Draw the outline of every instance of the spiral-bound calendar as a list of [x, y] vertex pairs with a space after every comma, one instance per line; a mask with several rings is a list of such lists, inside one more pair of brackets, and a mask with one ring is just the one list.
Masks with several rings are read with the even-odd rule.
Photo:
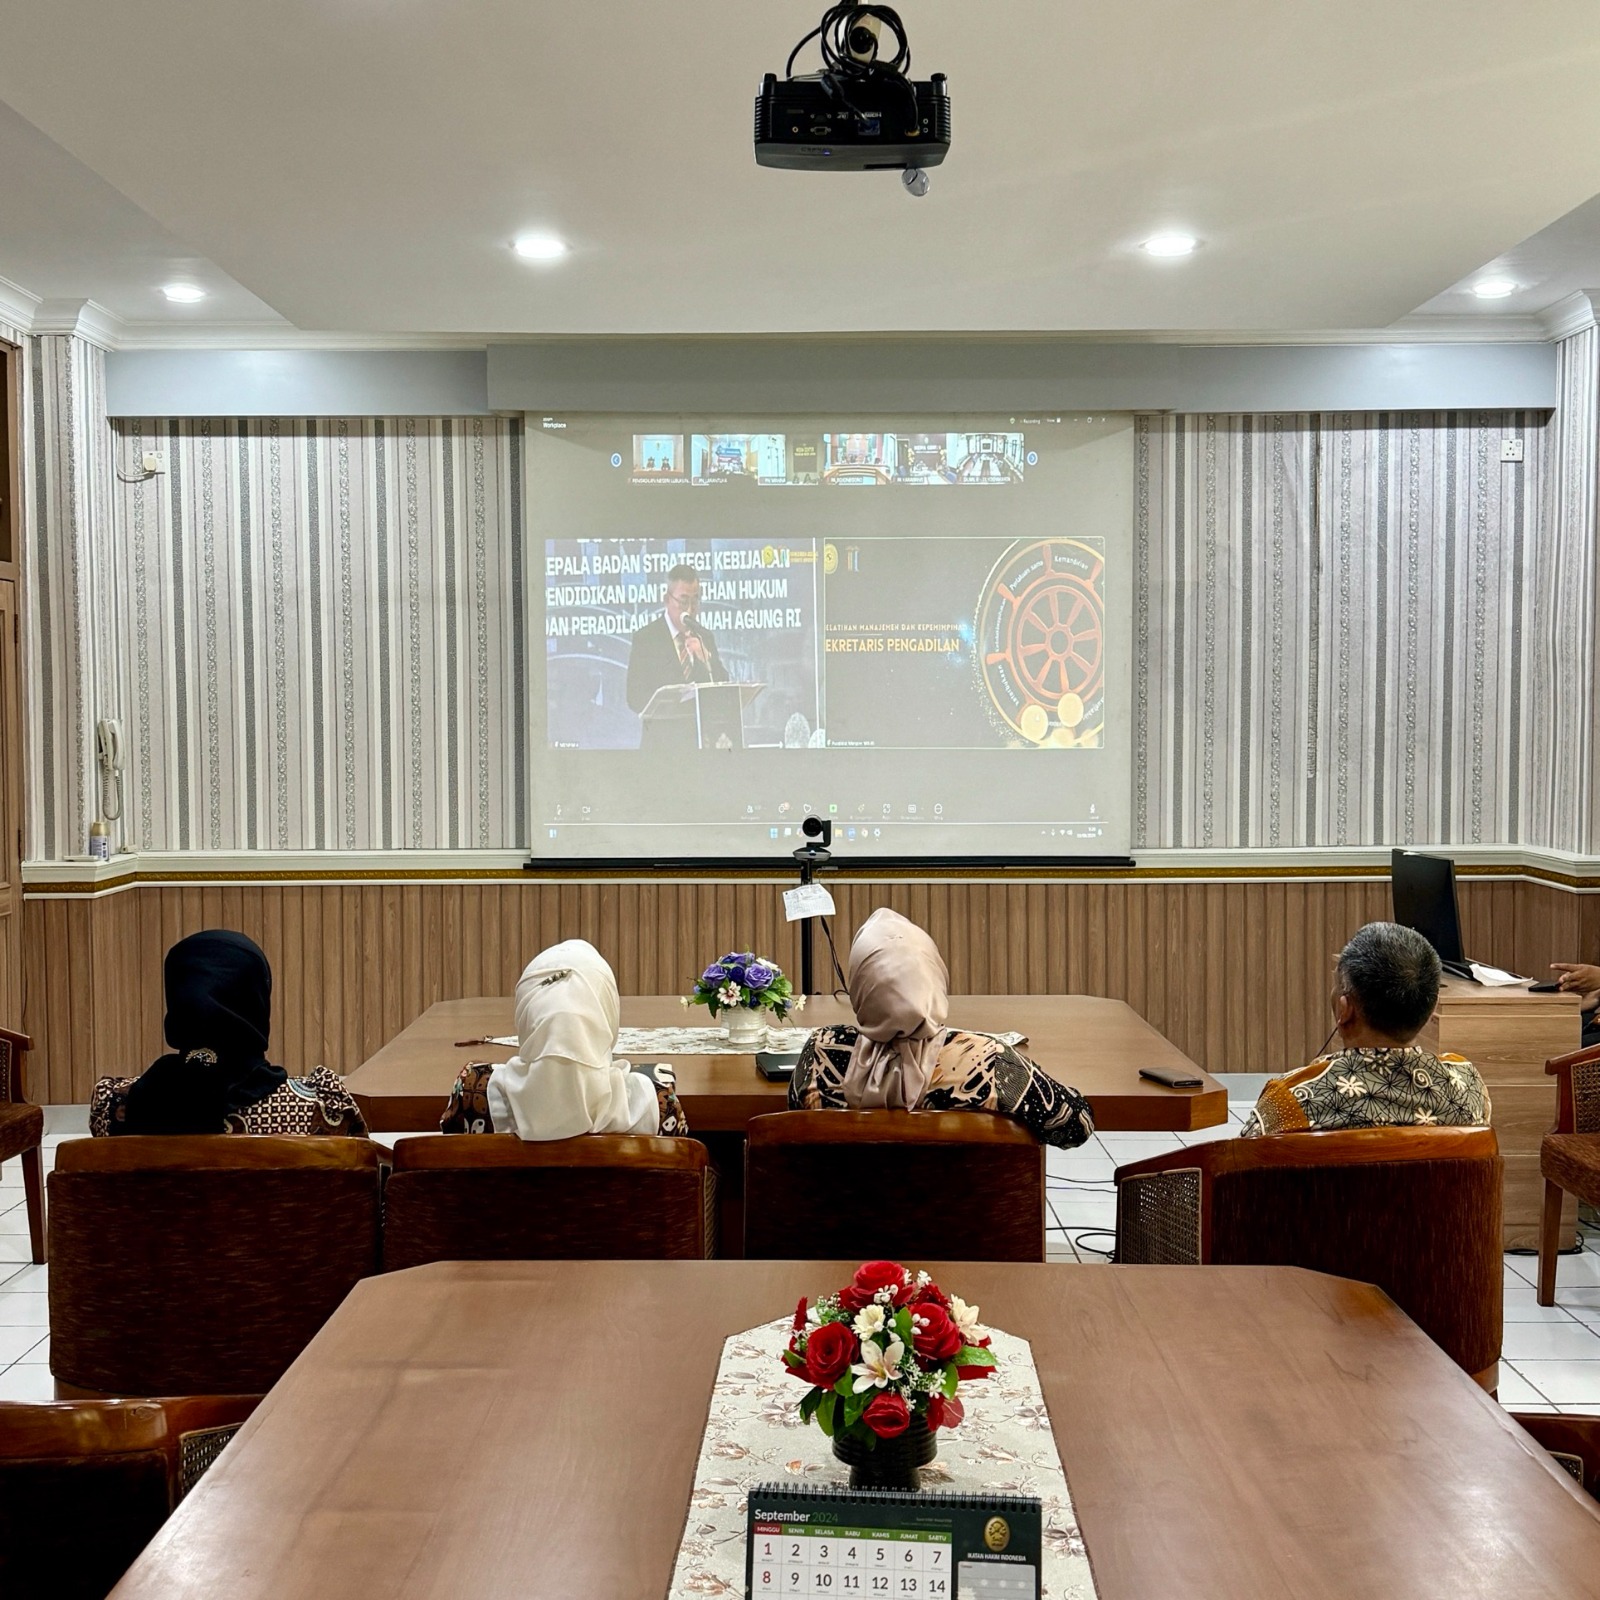
[[767, 1484], [751, 1489], [748, 1500], [747, 1600], [768, 1600], [804, 1596], [811, 1600], [1038, 1600], [1041, 1553], [1041, 1505], [1036, 1496], [842, 1490]]

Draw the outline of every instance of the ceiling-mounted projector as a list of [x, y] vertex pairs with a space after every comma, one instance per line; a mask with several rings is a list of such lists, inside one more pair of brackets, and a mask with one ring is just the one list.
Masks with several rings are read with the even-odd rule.
[[[755, 103], [755, 157], [758, 165], [809, 171], [926, 169], [942, 162], [950, 147], [951, 115], [944, 74], [919, 82], [909, 79], [910, 51], [902, 21], [891, 7], [874, 5], [834, 5], [792, 51], [783, 78], [766, 74]], [[794, 60], [812, 38], [818, 39], [824, 65], [819, 73], [793, 77]], [[880, 54], [880, 28], [891, 30], [898, 45], [892, 59]], [[926, 181], [908, 186], [914, 194], [926, 192]]]

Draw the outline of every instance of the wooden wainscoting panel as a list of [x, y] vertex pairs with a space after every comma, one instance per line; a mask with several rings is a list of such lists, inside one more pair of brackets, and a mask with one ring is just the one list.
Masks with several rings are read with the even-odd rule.
[[[233, 926], [261, 942], [274, 969], [274, 1055], [297, 1071], [322, 1062], [348, 1072], [436, 999], [510, 991], [527, 958], [562, 937], [588, 937], [612, 962], [624, 993], [683, 993], [706, 959], [729, 948], [757, 947], [798, 975], [798, 928], [783, 921], [780, 884], [735, 881], [389, 883], [348, 879], [302, 885], [251, 883], [216, 886], [146, 883], [105, 896], [24, 899], [24, 1025], [37, 1039], [32, 1071], [38, 1094], [52, 1100], [82, 1100], [100, 1073], [137, 1070], [163, 1048], [161, 970], [164, 951], [181, 936], [208, 927]], [[1356, 926], [1389, 913], [1387, 884], [1368, 880], [1134, 880], [1113, 882], [897, 881], [829, 883], [838, 908], [834, 936], [843, 963], [855, 927], [880, 905], [891, 905], [927, 928], [944, 951], [954, 991], [971, 993], [1090, 993], [1122, 998], [1209, 1071], [1282, 1071], [1308, 1060], [1326, 1036], [1333, 956]], [[1600, 957], [1600, 896], [1573, 894], [1555, 885], [1507, 879], [1461, 883], [1466, 942], [1474, 955], [1527, 972], [1542, 972], [1551, 960]], [[817, 983], [833, 986], [828, 946], [819, 929], [814, 942]]]

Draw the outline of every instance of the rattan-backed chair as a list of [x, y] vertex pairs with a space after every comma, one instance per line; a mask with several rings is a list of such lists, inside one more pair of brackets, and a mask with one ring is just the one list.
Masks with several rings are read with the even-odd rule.
[[396, 1141], [393, 1169], [385, 1190], [384, 1270], [396, 1270], [442, 1260], [580, 1259], [707, 1259], [715, 1252], [716, 1180], [705, 1146], [691, 1139], [632, 1135], [588, 1135], [551, 1142], [524, 1141], [514, 1134], [425, 1136]]
[[221, 1452], [258, 1403], [258, 1397], [232, 1396], [155, 1400], [80, 1401], [46, 1404], [0, 1403], [0, 1595], [7, 1600], [103, 1600], [176, 1505]]
[[380, 1255], [380, 1178], [386, 1152], [363, 1138], [215, 1135], [177, 1137], [131, 1136], [63, 1142], [49, 1181], [51, 1370], [58, 1380], [82, 1390], [118, 1395], [261, 1393], [270, 1387], [357, 1282], [378, 1270]]
[[1492, 1128], [1402, 1127], [1292, 1133], [1206, 1143], [1117, 1168], [1117, 1261], [1121, 1263], [1297, 1266], [1377, 1285], [1461, 1366], [1491, 1390], [1495, 1385], [1502, 1338], [1503, 1284], [1501, 1200], [1503, 1164]]
[[1592, 1205], [1600, 1204], [1600, 1045], [1547, 1061], [1546, 1072], [1557, 1077], [1557, 1121], [1555, 1129], [1544, 1136], [1541, 1144], [1540, 1167], [1544, 1188], [1539, 1245], [1537, 1303], [1548, 1306], [1554, 1304], [1563, 1197], [1567, 1192]]
[[22, 1059], [31, 1047], [30, 1037], [0, 1027], [0, 1162], [19, 1156], [23, 1175], [32, 1259], [37, 1263], [45, 1261], [45, 1233], [41, 1154], [44, 1131], [43, 1110], [37, 1105], [26, 1102]]
[[1039, 1262], [1045, 1259], [1044, 1148], [1029, 1129], [1009, 1118], [987, 1112], [785, 1111], [750, 1120], [746, 1165], [745, 1256], [754, 1259], [821, 1258]]
[[1592, 1497], [1600, 1500], [1600, 1416], [1565, 1414], [1561, 1415], [1512, 1413], [1513, 1417], [1555, 1461], [1565, 1471]]

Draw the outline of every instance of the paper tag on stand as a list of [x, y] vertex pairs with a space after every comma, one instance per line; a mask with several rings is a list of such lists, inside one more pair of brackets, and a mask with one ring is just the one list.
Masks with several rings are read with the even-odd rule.
[[792, 922], [808, 918], [834, 914], [836, 908], [830, 892], [821, 885], [813, 883], [796, 887], [783, 892], [786, 920]]

